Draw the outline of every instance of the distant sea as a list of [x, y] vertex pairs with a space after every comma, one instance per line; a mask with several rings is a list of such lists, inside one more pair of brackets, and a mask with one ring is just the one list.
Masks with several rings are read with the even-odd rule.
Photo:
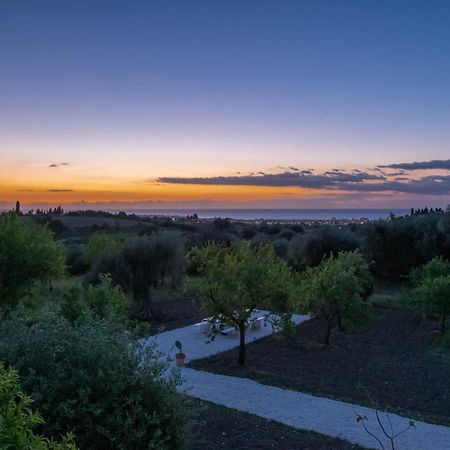
[[249, 220], [261, 219], [268, 220], [323, 220], [338, 219], [342, 220], [349, 219], [366, 219], [370, 220], [385, 219], [389, 217], [391, 213], [397, 216], [402, 216], [409, 213], [409, 209], [197, 209], [178, 209], [156, 210], [141, 209], [126, 212], [144, 216], [162, 215], [167, 216], [184, 216], [191, 215], [195, 213], [201, 218], [213, 218], [217, 217], [234, 219]]

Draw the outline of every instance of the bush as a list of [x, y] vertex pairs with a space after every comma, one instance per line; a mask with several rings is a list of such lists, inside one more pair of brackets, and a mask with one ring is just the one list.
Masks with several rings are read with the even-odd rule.
[[29, 224], [20, 221], [12, 214], [2, 214], [0, 218], [0, 303], [6, 303], [13, 306], [20, 297], [26, 293], [36, 280], [45, 280], [55, 275], [62, 274], [64, 269], [64, 252], [61, 246], [54, 241], [52, 234], [48, 229], [42, 226]]
[[11, 318], [0, 323], [0, 359], [17, 368], [21, 376], [24, 391], [31, 395], [40, 411], [49, 421], [41, 427], [46, 437], [74, 431], [80, 448], [133, 450], [138, 449], [178, 449], [181, 444], [181, 417], [179, 399], [175, 394], [175, 380], [166, 373], [165, 365], [159, 362], [152, 352], [142, 353], [120, 332], [109, 323], [87, 315], [72, 324], [60, 316], [56, 307], [44, 311], [30, 323], [23, 319]]
[[76, 450], [71, 436], [66, 436], [60, 444], [48, 439], [35, 434], [35, 428], [45, 423], [41, 416], [37, 413], [31, 410], [32, 399], [22, 393], [19, 381], [19, 376], [16, 370], [11, 368], [5, 369], [3, 364], [0, 364], [0, 449], [5, 450], [30, 449], [37, 450]]
[[112, 286], [111, 279], [109, 275], [99, 275], [99, 282], [96, 286], [90, 285], [84, 287], [79, 283], [73, 285], [63, 294], [61, 304], [61, 312], [64, 317], [72, 322], [78, 319], [87, 311], [91, 312], [101, 319], [124, 323], [127, 318], [128, 299], [119, 286]]

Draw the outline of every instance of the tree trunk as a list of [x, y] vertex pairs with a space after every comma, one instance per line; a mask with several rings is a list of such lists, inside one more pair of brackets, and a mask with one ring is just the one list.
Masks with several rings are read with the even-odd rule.
[[332, 328], [331, 324], [331, 320], [327, 320], [327, 328], [325, 340], [325, 345], [330, 345], [331, 330]]
[[441, 327], [441, 332], [443, 333], [445, 332], [446, 324], [447, 313], [446, 310], [443, 314], [442, 318]]
[[337, 315], [338, 328], [341, 332], [343, 330], [342, 323], [342, 318], [340, 312], [338, 312]]
[[245, 364], [246, 355], [245, 334], [245, 322], [240, 324], [239, 323], [240, 344], [239, 348], [238, 363], [239, 365], [244, 366]]

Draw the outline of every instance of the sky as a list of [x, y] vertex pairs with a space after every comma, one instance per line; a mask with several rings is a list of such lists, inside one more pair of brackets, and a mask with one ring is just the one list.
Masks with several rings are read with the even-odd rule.
[[9, 208], [17, 200], [30, 207], [64, 205], [70, 208], [251, 208], [403, 208], [429, 206], [445, 207], [450, 201], [450, 3], [446, 1], [258, 0], [59, 1], [3, 0], [0, 4], [0, 208]]

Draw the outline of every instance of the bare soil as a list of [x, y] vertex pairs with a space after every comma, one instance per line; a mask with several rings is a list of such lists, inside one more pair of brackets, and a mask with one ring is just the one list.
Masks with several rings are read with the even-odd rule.
[[339, 439], [332, 438], [312, 432], [298, 430], [273, 421], [267, 420], [254, 415], [245, 413], [199, 400], [190, 399], [188, 408], [189, 422], [186, 432], [187, 437], [186, 450], [236, 449], [257, 450], [265, 450], [269, 449], [284, 450], [363, 450], [361, 447]]
[[369, 406], [422, 420], [450, 425], [450, 354], [437, 350], [438, 324], [426, 321], [407, 309], [374, 309], [371, 321], [366, 327], [354, 332], [334, 332], [330, 346], [324, 346], [325, 322], [320, 316], [297, 326], [295, 337], [290, 340], [274, 335], [252, 343], [247, 348], [247, 363], [245, 368], [237, 365], [237, 349], [191, 363], [193, 368], [234, 376], [250, 378], [265, 384], [279, 386], [316, 395]]

